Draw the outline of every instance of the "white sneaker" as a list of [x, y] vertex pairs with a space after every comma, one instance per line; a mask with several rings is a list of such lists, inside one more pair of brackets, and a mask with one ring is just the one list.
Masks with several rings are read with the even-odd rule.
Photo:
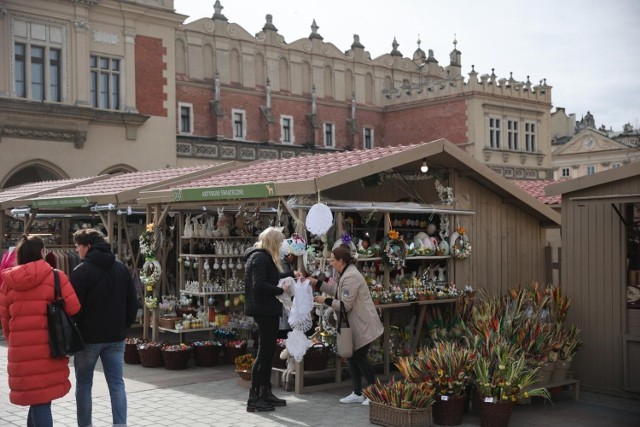
[[362, 404], [366, 398], [365, 397], [361, 395], [356, 395], [353, 391], [350, 395], [344, 398], [340, 399], [340, 403], [346, 404], [353, 403], [360, 403]]
[[370, 400], [367, 398], [365, 398], [365, 399], [362, 403], [363, 406], [369, 406], [369, 404]]

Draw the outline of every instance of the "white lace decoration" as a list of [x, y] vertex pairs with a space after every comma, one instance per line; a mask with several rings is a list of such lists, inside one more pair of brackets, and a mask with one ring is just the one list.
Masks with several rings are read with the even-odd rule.
[[303, 281], [298, 280], [293, 287], [293, 294], [295, 297], [290, 311], [288, 320], [290, 325], [293, 330], [287, 334], [286, 347], [290, 354], [298, 362], [302, 361], [311, 341], [306, 337], [305, 332], [312, 327], [311, 311], [313, 307], [313, 296], [311, 287], [308, 279]]

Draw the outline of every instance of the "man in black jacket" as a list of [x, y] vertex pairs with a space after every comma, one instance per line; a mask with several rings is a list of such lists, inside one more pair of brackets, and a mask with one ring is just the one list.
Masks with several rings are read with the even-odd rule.
[[127, 412], [127, 402], [123, 377], [124, 350], [126, 331], [135, 321], [138, 307], [135, 285], [128, 268], [116, 258], [101, 232], [95, 229], [83, 229], [74, 233], [73, 240], [76, 246], [76, 250], [83, 262], [74, 269], [70, 278], [82, 307], [76, 318], [85, 343], [85, 349], [74, 357], [76, 385], [77, 419], [79, 427], [92, 426], [92, 399], [91, 394], [94, 370], [98, 359], [100, 357], [110, 394], [113, 420], [113, 426], [126, 426]]

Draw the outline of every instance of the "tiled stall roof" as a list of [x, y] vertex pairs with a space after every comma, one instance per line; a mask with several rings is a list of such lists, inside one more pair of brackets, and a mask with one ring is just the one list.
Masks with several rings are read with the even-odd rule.
[[208, 164], [177, 168], [171, 168], [125, 173], [108, 176], [100, 180], [45, 193], [37, 197], [24, 200], [30, 202], [39, 200], [63, 198], [78, 196], [86, 197], [93, 201], [121, 203], [130, 201], [131, 197], [135, 197], [137, 190], [145, 189], [191, 175], [196, 175], [200, 172], [214, 169], [216, 165]]
[[550, 196], [546, 195], [545, 190], [546, 187], [551, 184], [557, 183], [557, 181], [551, 180], [514, 180], [514, 183], [520, 188], [543, 203], [550, 205], [557, 205], [561, 203], [561, 196], [558, 195], [554, 196]]
[[32, 196], [36, 196], [40, 194], [56, 190], [57, 189], [75, 185], [86, 181], [96, 179], [95, 178], [77, 178], [58, 180], [44, 181], [36, 182], [8, 188], [0, 191], [0, 205], [3, 208], [14, 207], [16, 206], [9, 206], [12, 201]]
[[247, 184], [266, 183], [276, 183], [306, 181], [353, 167], [360, 166], [371, 161], [381, 159], [388, 155], [405, 151], [416, 147], [420, 144], [383, 147], [371, 150], [359, 150], [331, 153], [319, 155], [297, 157], [286, 159], [272, 160], [255, 163], [245, 167], [241, 167], [222, 173], [172, 186], [172, 188], [200, 188], [228, 186]]

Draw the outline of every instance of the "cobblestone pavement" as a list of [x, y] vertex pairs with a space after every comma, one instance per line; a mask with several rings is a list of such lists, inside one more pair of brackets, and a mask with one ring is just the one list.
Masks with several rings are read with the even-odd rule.
[[[268, 413], [247, 413], [245, 409], [249, 383], [238, 378], [231, 365], [220, 365], [209, 368], [194, 367], [192, 359], [187, 370], [173, 371], [162, 368], [144, 368], [139, 365], [125, 365], [126, 386], [128, 397], [128, 426], [261, 426], [368, 426], [368, 408], [361, 405], [342, 405], [337, 400], [350, 392], [343, 386], [326, 392], [317, 392], [299, 395], [275, 389], [276, 395], [287, 399], [287, 406]], [[626, 399], [592, 393], [582, 393], [578, 402], [573, 401], [571, 393], [564, 392], [553, 393], [553, 403], [539, 401], [515, 407], [511, 419], [510, 427], [560, 426], [565, 427], [601, 427], [605, 426], [632, 427], [640, 426], [640, 400]], [[9, 401], [6, 367], [7, 353], [6, 342], [0, 338], [0, 427], [25, 426], [28, 407], [13, 406]], [[94, 380], [93, 397], [93, 422], [96, 427], [111, 426], [111, 411], [106, 384], [102, 375], [97, 372]], [[76, 426], [74, 386], [70, 393], [52, 404], [55, 426]], [[464, 414], [462, 427], [480, 426], [479, 416]], [[71, 368], [71, 381], [73, 385], [75, 379]]]

